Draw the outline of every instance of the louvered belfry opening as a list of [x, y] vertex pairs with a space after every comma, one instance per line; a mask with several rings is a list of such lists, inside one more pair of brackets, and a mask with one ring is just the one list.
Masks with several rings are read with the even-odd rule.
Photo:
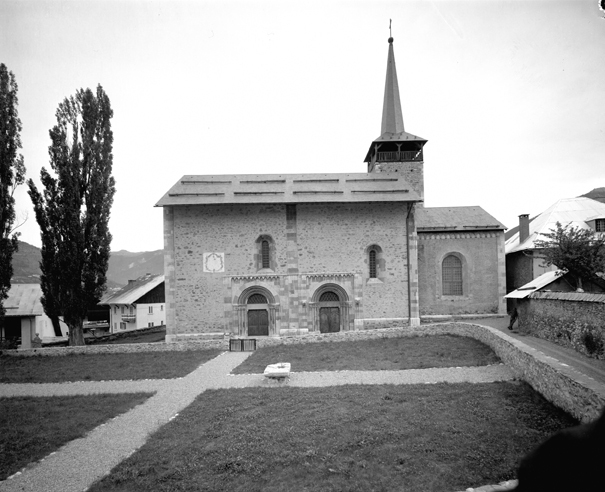
[[443, 260], [442, 269], [442, 279], [443, 295], [463, 295], [462, 268], [462, 263], [460, 259], [453, 255], [449, 255]]

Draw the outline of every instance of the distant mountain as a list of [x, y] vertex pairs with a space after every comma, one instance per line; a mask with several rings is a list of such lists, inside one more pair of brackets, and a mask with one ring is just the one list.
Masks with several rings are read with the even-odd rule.
[[601, 188], [596, 188], [589, 192], [581, 196], [590, 198], [596, 200], [600, 202], [605, 203], [605, 187], [599, 187]]
[[145, 274], [164, 274], [164, 263], [163, 250], [158, 250], [149, 252], [133, 253], [123, 250], [120, 251], [111, 253], [107, 275], [108, 279], [122, 286], [128, 285], [128, 280], [133, 280]]
[[[123, 250], [111, 253], [107, 274], [107, 285], [109, 289], [120, 288], [128, 284], [129, 279], [135, 279], [147, 273], [156, 274], [163, 274], [163, 250], [149, 252], [135, 253]], [[13, 283], [35, 283], [39, 282], [41, 272], [39, 265], [41, 258], [40, 249], [27, 243], [19, 241], [19, 249], [13, 256]]]
[[11, 280], [12, 283], [39, 283], [41, 271], [40, 270], [39, 263], [41, 259], [41, 253], [39, 248], [19, 240], [18, 247], [18, 251], [14, 253], [12, 262], [13, 268], [13, 276]]

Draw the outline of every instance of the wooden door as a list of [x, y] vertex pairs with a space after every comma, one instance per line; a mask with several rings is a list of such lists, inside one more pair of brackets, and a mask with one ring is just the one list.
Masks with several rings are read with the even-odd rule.
[[248, 310], [248, 336], [268, 336], [269, 332], [268, 310]]
[[336, 332], [340, 331], [340, 307], [321, 307], [320, 310], [320, 333], [329, 333]]

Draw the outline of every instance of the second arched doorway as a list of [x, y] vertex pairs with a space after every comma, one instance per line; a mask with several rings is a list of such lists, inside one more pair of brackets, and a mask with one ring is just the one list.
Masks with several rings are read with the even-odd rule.
[[331, 333], [340, 331], [341, 327], [341, 301], [337, 293], [331, 290], [329, 290], [321, 294], [319, 298], [319, 329], [321, 333]]
[[310, 305], [312, 325], [312, 330], [324, 333], [331, 333], [349, 330], [351, 321], [350, 318], [350, 304], [349, 297], [345, 289], [341, 286], [335, 283], [325, 283], [316, 289], [311, 299]]

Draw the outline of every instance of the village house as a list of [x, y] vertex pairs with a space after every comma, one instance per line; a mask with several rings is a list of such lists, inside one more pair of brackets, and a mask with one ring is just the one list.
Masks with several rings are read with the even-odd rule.
[[324, 333], [420, 324], [421, 315], [504, 313], [505, 276], [504, 263], [504, 226], [480, 207], [424, 208], [424, 146], [428, 141], [404, 130], [392, 37], [389, 42], [381, 135], [371, 143], [365, 158], [367, 172], [312, 174], [185, 175], [156, 203], [164, 212], [164, 237], [167, 341], [195, 338], [297, 335], [312, 332]]
[[117, 292], [109, 294], [100, 301], [99, 306], [109, 306], [109, 333], [113, 334], [164, 325], [166, 320], [165, 301], [165, 284], [163, 275], [146, 274], [134, 280], [129, 280], [128, 284]]
[[505, 249], [506, 259], [506, 286], [507, 294], [539, 277], [549, 271], [558, 270], [555, 265], [546, 266], [535, 243], [539, 240], [548, 239], [543, 235], [553, 231], [558, 221], [562, 226], [569, 226], [584, 229], [590, 229], [599, 233], [605, 233], [605, 203], [586, 197], [560, 199], [539, 215], [530, 219], [528, 215], [519, 215], [519, 225], [506, 233]]
[[0, 333], [0, 340], [12, 341], [19, 348], [31, 348], [37, 345], [67, 341], [68, 327], [63, 321], [59, 321], [57, 326], [53, 328], [53, 323], [45, 313], [41, 302], [42, 292], [40, 285], [36, 284], [13, 284], [4, 303], [6, 311], [4, 322], [4, 327]]

